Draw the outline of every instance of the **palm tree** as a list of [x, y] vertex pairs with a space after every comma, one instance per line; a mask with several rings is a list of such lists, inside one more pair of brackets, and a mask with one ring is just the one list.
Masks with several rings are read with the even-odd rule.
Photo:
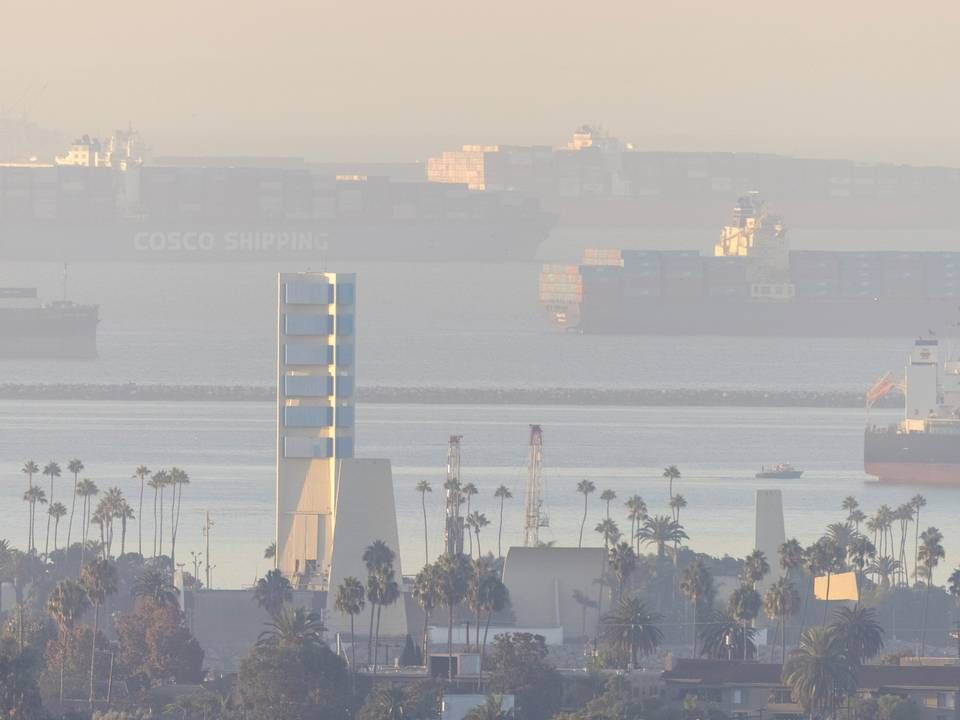
[[135, 581], [132, 589], [134, 597], [150, 599], [161, 605], [173, 607], [179, 607], [179, 590], [171, 583], [168, 574], [156, 567], [148, 567]]
[[665, 558], [665, 548], [668, 543], [676, 544], [688, 538], [682, 526], [666, 515], [656, 515], [645, 518], [643, 526], [638, 531], [638, 536], [644, 544], [656, 545], [658, 562]]
[[603, 639], [613, 648], [624, 655], [629, 663], [636, 667], [639, 653], [646, 656], [654, 653], [663, 640], [663, 634], [657, 624], [659, 616], [649, 610], [641, 600], [632, 596], [621, 599], [609, 613], [603, 616], [601, 622]]
[[480, 608], [487, 613], [485, 624], [482, 644], [480, 649], [481, 655], [481, 666], [485, 655], [485, 650], [489, 628], [493, 614], [501, 612], [510, 605], [509, 591], [497, 572], [489, 572], [481, 586], [480, 595]]
[[588, 594], [577, 589], [575, 589], [572, 594], [574, 601], [581, 607], [582, 615], [582, 638], [587, 638], [586, 623], [588, 609], [599, 607], [597, 603]]
[[621, 534], [615, 521], [608, 518], [598, 523], [594, 531], [601, 535], [604, 541], [605, 552], [608, 553], [611, 546], [616, 544], [621, 536]]
[[478, 559], [482, 556], [480, 542], [480, 530], [490, 524], [483, 512], [473, 511], [467, 515], [466, 522], [468, 528], [472, 529], [476, 536], [477, 544], [477, 553]]
[[[170, 473], [170, 485], [172, 486], [171, 507], [171, 563], [175, 566], [175, 555], [176, 541], [179, 528], [183, 487], [191, 482], [188, 474], [180, 468], [172, 467]], [[176, 510], [174, 514], [174, 500], [176, 506]]]
[[64, 674], [66, 659], [69, 653], [69, 646], [76, 622], [90, 605], [90, 600], [84, 588], [77, 582], [68, 579], [58, 583], [53, 590], [48, 598], [47, 607], [48, 612], [58, 625], [60, 640], [60, 652], [59, 701], [62, 706], [64, 696]]
[[355, 617], [363, 611], [365, 603], [364, 587], [356, 577], [349, 576], [338, 586], [335, 604], [336, 610], [350, 616], [351, 650], [350, 667], [356, 671], [356, 652]]
[[674, 520], [679, 523], [681, 509], [687, 506], [687, 502], [682, 494], [677, 494], [671, 497], [670, 506], [673, 513]]
[[276, 558], [277, 545], [275, 541], [267, 546], [264, 550], [263, 557], [265, 559], [275, 560]]
[[783, 667], [783, 681], [791, 690], [793, 698], [802, 705], [812, 720], [829, 714], [836, 706], [840, 697], [851, 691], [854, 686], [853, 672], [845, 654], [842, 638], [825, 626], [809, 628], [801, 635], [799, 644]]
[[513, 712], [503, 708], [503, 696], [488, 695], [483, 704], [470, 710], [464, 717], [464, 720], [510, 720], [513, 716]]
[[[466, 596], [471, 570], [469, 562], [464, 555], [443, 555], [436, 564], [434, 578], [437, 598], [440, 605], [448, 609], [448, 654], [452, 657], [453, 647], [452, 634], [454, 611], [455, 607], [461, 603]], [[452, 679], [452, 661], [448, 665], [448, 679]]]
[[693, 657], [697, 657], [697, 624], [698, 608], [700, 604], [712, 590], [713, 582], [712, 577], [701, 559], [697, 558], [684, 568], [680, 581], [680, 589], [685, 598], [691, 602], [693, 614]]
[[27, 460], [21, 470], [22, 473], [28, 475], [28, 489], [33, 487], [32, 480], [33, 475], [41, 471], [36, 462], [32, 460]]
[[701, 655], [717, 660], [722, 659], [732, 661], [734, 657], [755, 656], [756, 648], [754, 641], [756, 629], [746, 626], [728, 613], [714, 611], [710, 620], [703, 628], [700, 633], [702, 644]]
[[424, 540], [425, 564], [429, 564], [428, 533], [427, 516], [425, 502], [425, 497], [427, 493], [432, 493], [432, 488], [428, 480], [420, 480], [416, 486], [416, 490], [421, 494], [421, 500], [424, 529]]
[[396, 584], [393, 575], [393, 564], [396, 554], [381, 540], [376, 540], [365, 549], [362, 557], [368, 573], [367, 584], [367, 599], [370, 604], [370, 629], [368, 637], [368, 663], [373, 658], [374, 642], [374, 624], [375, 616], [379, 619], [379, 605], [391, 592], [390, 583]]
[[886, 590], [890, 588], [891, 584], [891, 578], [896, 576], [902, 566], [900, 562], [889, 557], [877, 557], [866, 569], [866, 573], [874, 575], [879, 581], [880, 586]]
[[583, 535], [587, 516], [587, 510], [588, 496], [594, 492], [596, 488], [593, 482], [587, 479], [584, 479], [578, 482], [576, 491], [584, 496], [584, 508], [579, 537], [578, 548], [582, 548]]
[[154, 491], [153, 506], [153, 528], [154, 532], [152, 557], [156, 557], [158, 553], [158, 517], [160, 518], [160, 522], [162, 525], [162, 507], [159, 516], [158, 515], [158, 494], [165, 484], [167, 475], [165, 470], [161, 470], [152, 474], [147, 484]]
[[266, 623], [267, 629], [261, 632], [256, 643], [260, 647], [284, 647], [300, 650], [319, 647], [323, 644], [323, 634], [325, 628], [318, 614], [299, 607], [294, 609], [286, 608], [270, 621]]
[[89, 598], [95, 609], [95, 616], [92, 634], [89, 683], [89, 704], [92, 711], [95, 697], [94, 673], [95, 663], [97, 634], [99, 630], [100, 609], [108, 597], [117, 591], [117, 572], [115, 567], [108, 559], [96, 559], [82, 568], [80, 582]]
[[878, 655], [884, 646], [883, 640], [884, 630], [877, 620], [876, 611], [872, 608], [865, 608], [857, 605], [852, 608], [840, 607], [834, 610], [835, 620], [829, 628], [841, 638], [847, 659], [851, 665], [856, 666], [862, 665], [865, 661]]
[[71, 547], [73, 516], [74, 518], [79, 478], [79, 473], [84, 469], [84, 465], [81, 460], [75, 458], [68, 461], [68, 470], [74, 477], [70, 516], [68, 523], [68, 531], [66, 543], [66, 548]]
[[[55, 461], [51, 461], [43, 468], [43, 474], [50, 477], [50, 487], [49, 502], [54, 502], [54, 478], [61, 476], [61, 470], [59, 465]], [[45, 546], [44, 556], [48, 556], [49, 546], [50, 524], [51, 517], [48, 514], [47, 522]]]
[[786, 636], [786, 619], [795, 614], [800, 604], [800, 598], [792, 582], [787, 578], [779, 578], [767, 591], [764, 597], [763, 602], [765, 612], [770, 619], [778, 622], [781, 645], [781, 665], [785, 660]]
[[602, 491], [600, 497], [601, 501], [606, 503], [605, 514], [605, 519], [610, 519], [610, 505], [613, 500], [616, 499], [616, 494], [614, 490], [610, 489], [606, 489]]
[[860, 525], [868, 518], [863, 511], [859, 509], [854, 509], [848, 517], [848, 522], [853, 522], [856, 531], [859, 535]]
[[78, 492], [82, 499], [82, 534], [81, 557], [81, 564], [83, 564], [86, 549], [90, 519], [89, 515], [92, 498], [98, 494], [99, 490], [96, 484], [92, 481], [88, 479], [84, 479], [79, 483]]
[[639, 525], [647, 515], [647, 506], [643, 499], [640, 495], [635, 494], [626, 500], [625, 505], [628, 511], [628, 518], [631, 522], [631, 530], [630, 537], [636, 553], [639, 555], [639, 543], [636, 536], [636, 530]]
[[841, 509], [847, 513], [847, 519], [849, 520], [852, 513], [859, 508], [859, 503], [854, 496], [846, 496], [841, 503]]
[[868, 560], [872, 559], [876, 554], [876, 550], [872, 543], [867, 538], [860, 535], [856, 535], [851, 542], [848, 548], [848, 557], [857, 570], [858, 581], [862, 583], [864, 573]]
[[[956, 568], [951, 574], [948, 579], [948, 587], [947, 585], [948, 594], [954, 599], [955, 603], [960, 602], [960, 568]], [[960, 657], [960, 636], [957, 637], [958, 645], [958, 657]]]
[[827, 526], [827, 537], [836, 545], [842, 549], [845, 558], [850, 546], [856, 536], [853, 526], [848, 523], [833, 523]]
[[824, 536], [807, 550], [807, 562], [812, 575], [826, 574], [826, 594], [824, 600], [824, 624], [826, 624], [830, 595], [830, 583], [832, 575], [837, 572], [842, 572], [844, 568], [843, 564], [846, 554], [846, 550], [835, 542], [828, 536]]
[[622, 599], [625, 582], [627, 578], [636, 566], [637, 558], [630, 543], [625, 542], [621, 542], [609, 550], [608, 561], [610, 568], [616, 577], [618, 582], [618, 600]]
[[[759, 614], [762, 604], [762, 599], [755, 589], [749, 585], [742, 585], [731, 594], [729, 601], [729, 614], [735, 619], [741, 622], [744, 628], [743, 633], [746, 637], [746, 629]], [[747, 659], [747, 648], [745, 643], [743, 661]]]
[[941, 542], [943, 537], [941, 532], [936, 527], [930, 527], [920, 535], [920, 545], [918, 557], [925, 579], [926, 587], [923, 620], [921, 632], [921, 656], [925, 655], [925, 633], [927, 621], [930, 592], [933, 584], [933, 573], [940, 560], [944, 559], [945, 552]]
[[158, 531], [157, 554], [163, 556], [163, 537], [164, 495], [165, 489], [170, 483], [170, 476], [168, 472], [162, 469], [152, 476], [152, 480], [156, 482], [156, 486], [155, 491], [159, 490], [159, 509], [154, 521], [159, 523]]
[[[899, 549], [897, 559], [900, 560], [902, 567], [907, 565], [906, 553], [907, 541], [907, 530], [914, 517], [914, 508], [908, 503], [899, 505], [893, 513], [893, 518], [899, 522], [900, 536]], [[902, 579], [905, 585], [909, 585], [908, 579], [904, 576]]]
[[125, 541], [127, 530], [127, 522], [136, 518], [132, 508], [125, 499], [121, 499], [115, 509], [114, 517], [120, 520], [121, 524], [121, 543], [120, 556], [125, 555]]
[[437, 592], [435, 573], [435, 566], [427, 563], [415, 577], [412, 590], [412, 595], [424, 612], [423, 656], [426, 664], [428, 663], [429, 653], [429, 625], [430, 615], [440, 602]]
[[266, 576], [257, 581], [254, 591], [254, 599], [258, 606], [266, 610], [272, 618], [278, 617], [282, 611], [285, 604], [292, 601], [292, 587], [290, 581], [278, 570], [274, 569], [267, 572]]
[[142, 541], [143, 504], [144, 487], [146, 479], [150, 474], [150, 469], [144, 465], [139, 465], [134, 472], [134, 477], [139, 479], [139, 498], [137, 515], [138, 519], [138, 552], [143, 558]]
[[765, 576], [769, 573], [770, 567], [765, 555], [761, 550], [755, 550], [745, 558], [743, 574], [744, 581], [756, 590], [757, 583], [761, 582]]
[[32, 553], [36, 551], [35, 538], [35, 520], [36, 504], [47, 504], [46, 494], [43, 489], [38, 486], [32, 486], [24, 493], [23, 500], [28, 503], [29, 511], [28, 542], [28, 552]]
[[503, 557], [501, 545], [503, 521], [504, 501], [513, 497], [509, 488], [502, 484], [494, 491], [494, 497], [500, 499], [498, 536], [498, 557]]
[[916, 493], [909, 502], [915, 512], [915, 553], [914, 576], [919, 578], [919, 554], [920, 512], [921, 508], [925, 507], [927, 502], [924, 496]]
[[673, 484], [675, 480], [679, 480], [681, 476], [681, 473], [675, 465], [670, 465], [664, 469], [662, 477], [668, 481], [668, 500], [673, 498]]
[[58, 543], [58, 532], [59, 522], [67, 513], [66, 507], [61, 502], [55, 502], [48, 507], [48, 514], [54, 521], [54, 542], [53, 546], [54, 552], [56, 552]]
[[[466, 503], [465, 514], [468, 518], [471, 512], [471, 498], [479, 493], [475, 485], [471, 482], [468, 482], [461, 487], [460, 492]], [[473, 546], [473, 542], [472, 535], [468, 534], [470, 543], [468, 555], [472, 556]]]
[[367, 599], [371, 602], [371, 607], [376, 606], [376, 622], [374, 640], [374, 671], [376, 671], [379, 648], [379, 641], [381, 622], [382, 608], [393, 604], [399, 599], [401, 594], [399, 585], [395, 579], [392, 564], [383, 568], [377, 573], [368, 577], [368, 590]]
[[803, 566], [805, 561], [805, 553], [804, 549], [797, 539], [792, 538], [785, 541], [779, 548], [779, 561], [781, 569], [785, 572], [787, 578], [793, 579], [794, 571]]

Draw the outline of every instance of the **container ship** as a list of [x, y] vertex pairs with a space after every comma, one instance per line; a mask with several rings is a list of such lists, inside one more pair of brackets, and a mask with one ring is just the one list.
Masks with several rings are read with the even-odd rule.
[[423, 261], [530, 261], [555, 222], [555, 216], [544, 211], [537, 199], [513, 192], [473, 193], [466, 186], [394, 181], [387, 177], [329, 174], [298, 159], [173, 158], [144, 162], [136, 133], [118, 132], [105, 143], [85, 137], [75, 141], [69, 152], [48, 165], [11, 163], [0, 166], [0, 258], [15, 260], [247, 261], [277, 259]]
[[[864, 470], [881, 482], [917, 485], [940, 485], [960, 487], [960, 362], [954, 359], [941, 362], [939, 340], [935, 338], [918, 339], [906, 363], [905, 398], [905, 416], [900, 423], [887, 427], [868, 426], [865, 433], [864, 450]], [[868, 405], [891, 390], [895, 385], [884, 377], [867, 393]]]
[[82, 305], [67, 301], [40, 303], [35, 288], [0, 288], [0, 359], [83, 359], [97, 357], [96, 339], [99, 308], [95, 305]]
[[585, 250], [580, 266], [547, 265], [540, 274], [540, 302], [555, 326], [590, 334], [624, 334], [837, 337], [912, 336], [919, 326], [947, 334], [956, 332], [960, 297], [960, 252], [881, 252], [789, 251], [784, 223], [756, 192], [741, 197], [711, 256], [703, 256], [697, 251]]

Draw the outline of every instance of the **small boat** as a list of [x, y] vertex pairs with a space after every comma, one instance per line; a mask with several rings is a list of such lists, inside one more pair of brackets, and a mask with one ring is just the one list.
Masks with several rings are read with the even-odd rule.
[[755, 477], [758, 479], [799, 479], [803, 474], [804, 470], [799, 470], [788, 464], [779, 464], [772, 467], [762, 466], [761, 471], [756, 473]]

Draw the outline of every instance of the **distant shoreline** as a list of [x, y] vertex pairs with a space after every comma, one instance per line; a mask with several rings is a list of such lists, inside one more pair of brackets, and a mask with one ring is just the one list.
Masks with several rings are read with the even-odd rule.
[[[462, 388], [440, 387], [380, 387], [358, 388], [356, 401], [369, 404], [562, 405], [643, 407], [790, 407], [863, 408], [863, 393], [844, 391], [775, 390], [752, 389], [608, 388]], [[271, 402], [276, 398], [273, 387], [247, 386], [137, 384], [27, 384], [4, 383], [0, 385], [0, 400], [55, 400], [177, 402]], [[890, 408], [903, 407], [903, 398], [898, 394], [893, 394], [877, 403], [877, 407]]]

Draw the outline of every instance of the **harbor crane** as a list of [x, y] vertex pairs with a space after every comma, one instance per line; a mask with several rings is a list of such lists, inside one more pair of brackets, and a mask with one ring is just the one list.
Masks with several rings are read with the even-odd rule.
[[463, 553], [463, 544], [464, 520], [461, 514], [461, 505], [463, 501], [460, 482], [461, 472], [461, 449], [462, 435], [450, 435], [448, 443], [447, 466], [446, 479], [444, 484], [445, 498], [444, 547], [447, 555], [458, 555]]
[[549, 527], [549, 519], [543, 510], [544, 492], [544, 486], [542, 474], [543, 454], [543, 433], [541, 425], [531, 424], [530, 429], [530, 435], [528, 461], [528, 478], [526, 494], [525, 526], [524, 547], [536, 547], [539, 543], [539, 528]]

